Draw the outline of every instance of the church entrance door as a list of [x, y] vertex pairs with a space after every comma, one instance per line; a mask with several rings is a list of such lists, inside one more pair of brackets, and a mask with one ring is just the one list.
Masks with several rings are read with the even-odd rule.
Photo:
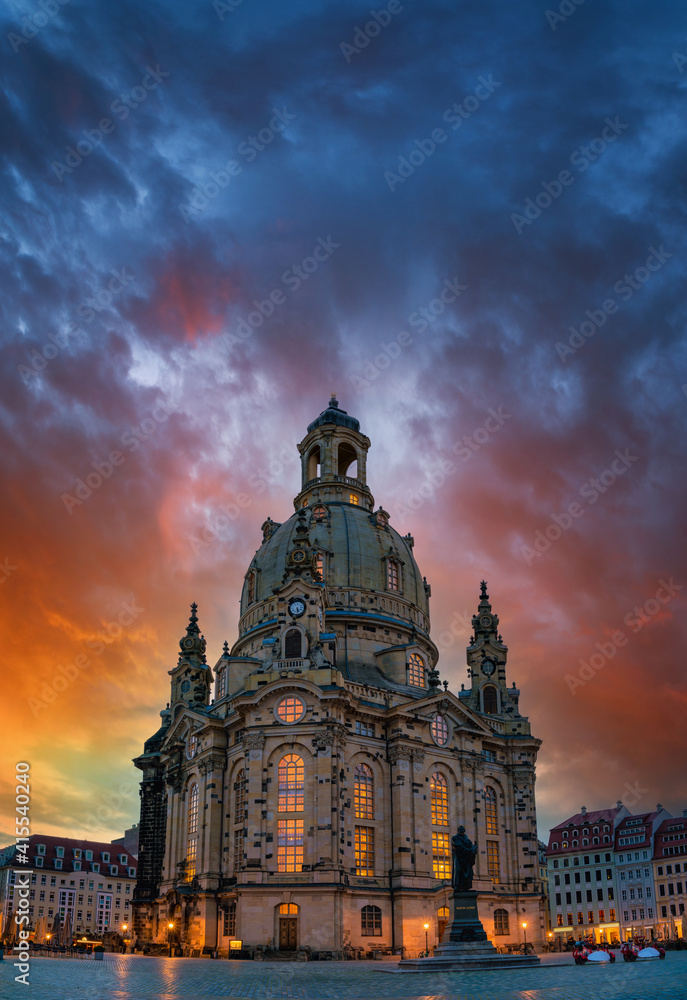
[[285, 918], [281, 917], [279, 923], [280, 923], [279, 934], [279, 946], [280, 950], [289, 951], [296, 950], [297, 944], [297, 917], [291, 917]]

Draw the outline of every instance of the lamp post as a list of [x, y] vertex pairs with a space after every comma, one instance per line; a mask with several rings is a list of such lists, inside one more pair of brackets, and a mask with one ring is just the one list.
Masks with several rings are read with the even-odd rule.
[[424, 924], [426, 943], [426, 953], [427, 957], [429, 956], [428, 943], [428, 934], [429, 926], [430, 926], [428, 922], [425, 922]]
[[524, 932], [524, 946], [525, 954], [527, 954], [527, 941], [526, 934], [527, 922], [523, 921], [522, 923], [522, 927]]
[[172, 957], [172, 933], [174, 929], [174, 925], [173, 921], [168, 923], [169, 939], [169, 957]]

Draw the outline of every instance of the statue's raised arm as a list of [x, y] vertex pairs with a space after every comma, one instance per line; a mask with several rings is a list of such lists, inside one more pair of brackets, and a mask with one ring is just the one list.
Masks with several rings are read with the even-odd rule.
[[460, 825], [457, 832], [451, 839], [452, 853], [452, 886], [454, 890], [459, 892], [471, 890], [472, 886], [473, 872], [477, 851], [477, 846], [471, 842], [465, 832], [464, 826]]

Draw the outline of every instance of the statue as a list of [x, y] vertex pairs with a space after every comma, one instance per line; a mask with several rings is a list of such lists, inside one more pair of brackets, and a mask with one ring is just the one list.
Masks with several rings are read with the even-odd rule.
[[452, 887], [455, 892], [464, 892], [472, 889], [473, 870], [477, 852], [477, 846], [471, 842], [465, 832], [464, 826], [460, 825], [456, 834], [451, 838], [452, 854]]

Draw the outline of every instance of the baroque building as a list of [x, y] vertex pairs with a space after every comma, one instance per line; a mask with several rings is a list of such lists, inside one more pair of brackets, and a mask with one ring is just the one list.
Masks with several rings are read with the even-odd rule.
[[413, 956], [425, 947], [425, 923], [431, 947], [441, 939], [450, 907], [450, 838], [460, 823], [479, 847], [474, 882], [482, 923], [496, 945], [518, 944], [526, 924], [528, 942], [543, 943], [545, 932], [544, 890], [539, 875], [534, 789], [535, 763], [540, 744], [519, 708], [519, 690], [506, 684], [507, 651], [484, 582], [481, 587], [467, 653], [469, 687], [455, 693], [439, 680], [437, 648], [430, 637], [429, 586], [415, 561], [413, 536], [398, 534], [367, 486], [368, 439], [333, 397], [300, 442], [302, 481], [292, 515], [282, 523], [264, 520], [261, 541], [243, 579], [238, 637], [210, 669], [194, 605], [171, 678], [171, 696], [160, 726], [134, 763], [142, 772], [138, 881], [134, 901], [134, 929], [139, 947], [228, 954], [233, 943], [251, 951], [308, 949], [321, 955], [391, 950]]

